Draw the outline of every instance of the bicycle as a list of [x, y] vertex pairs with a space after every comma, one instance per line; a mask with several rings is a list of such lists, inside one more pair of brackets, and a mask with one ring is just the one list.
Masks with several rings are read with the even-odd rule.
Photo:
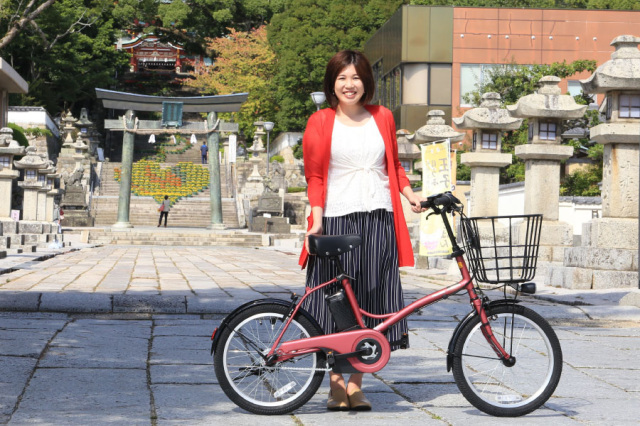
[[[316, 393], [327, 371], [373, 373], [382, 369], [389, 361], [392, 345], [407, 348], [408, 336], [390, 344], [384, 333], [397, 322], [427, 306], [464, 290], [468, 293], [472, 310], [457, 326], [449, 342], [446, 360], [447, 372], [452, 371], [459, 390], [472, 405], [489, 415], [514, 417], [530, 413], [544, 404], [556, 388], [562, 372], [562, 352], [557, 336], [547, 321], [532, 310], [519, 304], [518, 293], [535, 294], [535, 283], [528, 282], [535, 274], [541, 225], [541, 215], [510, 217], [510, 221], [520, 219], [525, 229], [524, 237], [498, 225], [501, 218], [467, 218], [463, 213], [461, 204], [450, 192], [429, 197], [422, 205], [442, 217], [462, 279], [458, 283], [426, 295], [396, 312], [380, 315], [369, 314], [358, 306], [349, 278], [343, 270], [338, 256], [356, 247], [361, 241], [358, 235], [309, 237], [310, 253], [335, 259], [339, 273], [335, 278], [312, 289], [306, 288], [304, 296], [292, 295], [291, 300], [269, 299], [256, 300], [243, 305], [227, 316], [212, 335], [215, 374], [224, 393], [240, 407], [257, 414], [275, 415], [288, 413], [302, 406]], [[338, 331], [325, 335], [315, 319], [300, 306], [310, 293], [323, 290], [329, 293], [326, 297]], [[470, 274], [448, 219], [448, 213], [460, 214], [465, 249], [477, 282]], [[479, 281], [503, 286], [504, 298], [491, 302], [479, 285]], [[363, 324], [362, 315], [383, 320], [370, 330]], [[481, 232], [483, 226], [494, 233], [488, 237]], [[515, 297], [507, 297], [507, 286], [515, 292]], [[505, 229], [503, 238], [498, 229]]]

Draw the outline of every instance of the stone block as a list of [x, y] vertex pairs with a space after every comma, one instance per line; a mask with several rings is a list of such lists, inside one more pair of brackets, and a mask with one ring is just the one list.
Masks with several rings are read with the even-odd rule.
[[543, 281], [545, 285], [570, 289], [592, 289], [593, 274], [595, 272], [589, 269], [571, 267], [557, 266], [549, 266]]
[[7, 252], [3, 250], [0, 250], [0, 259], [2, 259], [6, 258], [7, 254]]
[[638, 272], [603, 270], [593, 270], [593, 289], [631, 288], [638, 288]]
[[18, 222], [17, 222], [13, 220], [7, 220], [0, 220], [0, 222], [2, 225], [2, 235], [6, 235], [17, 234], [18, 232]]
[[614, 249], [587, 247], [575, 247], [565, 250], [564, 266], [589, 268], [602, 270], [631, 271], [633, 267], [633, 254], [635, 253], [630, 250]]
[[18, 232], [21, 234], [41, 234], [43, 231], [43, 224], [39, 222], [20, 221], [18, 224]]
[[23, 244], [36, 244], [39, 242], [40, 236], [42, 234], [24, 234], [23, 237]]
[[[549, 221], [543, 220], [540, 238], [540, 244], [546, 246], [560, 246], [571, 247], [573, 244], [573, 229], [572, 225], [558, 221]], [[526, 223], [522, 223], [519, 227], [519, 241], [524, 241], [526, 230]]]
[[620, 305], [629, 306], [633, 306], [640, 307], [640, 289], [636, 289], [630, 292], [621, 299], [620, 300]]
[[[42, 232], [46, 234], [51, 233], [52, 231], [52, 224], [48, 223], [43, 223], [42, 226]], [[56, 227], [57, 229], [57, 226]]]
[[0, 239], [0, 248], [5, 249], [11, 248], [11, 237], [7, 236], [1, 236]]
[[250, 231], [253, 232], [276, 233], [277, 234], [287, 234], [291, 232], [291, 226], [289, 222], [288, 218], [282, 217], [273, 217], [255, 216], [250, 225]]
[[638, 219], [612, 218], [599, 218], [583, 224], [582, 241], [582, 246], [612, 248], [616, 248], [634, 250], [638, 250]]

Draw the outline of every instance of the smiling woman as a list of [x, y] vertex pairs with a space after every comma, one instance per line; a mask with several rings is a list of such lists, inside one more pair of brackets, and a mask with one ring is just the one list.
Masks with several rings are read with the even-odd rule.
[[[358, 304], [368, 312], [380, 315], [401, 309], [404, 305], [398, 266], [413, 265], [413, 254], [399, 195], [403, 194], [413, 206], [414, 212], [420, 212], [420, 197], [413, 193], [408, 179], [399, 161], [394, 120], [390, 111], [383, 107], [369, 104], [374, 95], [375, 85], [371, 67], [366, 57], [360, 52], [345, 50], [337, 53], [328, 63], [323, 86], [327, 101], [331, 107], [318, 111], [309, 119], [303, 139], [304, 164], [311, 210], [308, 230], [300, 260], [302, 267], [307, 266], [307, 287], [313, 288], [338, 275], [337, 266], [327, 258], [308, 256], [308, 235], [360, 234], [363, 238], [363, 245], [341, 256], [346, 274], [356, 278], [354, 289]], [[331, 390], [327, 405], [328, 410], [369, 410], [372, 406], [361, 391], [362, 373], [351, 374], [348, 385], [340, 372], [331, 372]], [[319, 323], [326, 333], [335, 332], [334, 320], [322, 292], [313, 292], [305, 301], [303, 306]], [[408, 331], [405, 319], [388, 331], [389, 342], [399, 342]], [[373, 327], [380, 321], [368, 318], [365, 322], [367, 327]]]

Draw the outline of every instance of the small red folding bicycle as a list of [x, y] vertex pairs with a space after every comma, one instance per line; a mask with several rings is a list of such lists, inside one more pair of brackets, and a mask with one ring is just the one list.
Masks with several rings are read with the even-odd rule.
[[[472, 310], [457, 326], [450, 340], [446, 358], [447, 371], [452, 371], [457, 386], [466, 399], [478, 409], [493, 416], [522, 416], [542, 406], [552, 394], [560, 379], [562, 368], [562, 352], [557, 336], [548, 322], [535, 312], [519, 304], [518, 293], [535, 293], [535, 283], [528, 282], [535, 276], [542, 219], [541, 215], [500, 217], [468, 218], [462, 214], [462, 205], [450, 192], [430, 197], [422, 204], [441, 216], [453, 249], [452, 257], [456, 260], [462, 275], [460, 282], [418, 299], [397, 312], [376, 316], [359, 308], [350, 281], [340, 265], [339, 255], [354, 249], [362, 242], [359, 235], [331, 236], [310, 236], [309, 241], [311, 255], [331, 257], [341, 273], [333, 279], [312, 289], [307, 287], [302, 297], [293, 295], [291, 301], [268, 299], [252, 301], [238, 308], [224, 319], [212, 335], [215, 372], [221, 387], [228, 397], [240, 407], [257, 414], [284, 414], [301, 407], [317, 392], [326, 371], [374, 373], [380, 370], [390, 361], [391, 345], [407, 348], [408, 336], [390, 344], [385, 335], [386, 331], [399, 321], [427, 306], [464, 290], [468, 293]], [[300, 304], [314, 291], [324, 291], [338, 332], [325, 335], [316, 321]], [[449, 222], [448, 213], [461, 214], [460, 226], [466, 252], [474, 277], [470, 274]], [[491, 301], [475, 281], [503, 286], [503, 299]], [[382, 320], [374, 329], [365, 328], [362, 315]]]

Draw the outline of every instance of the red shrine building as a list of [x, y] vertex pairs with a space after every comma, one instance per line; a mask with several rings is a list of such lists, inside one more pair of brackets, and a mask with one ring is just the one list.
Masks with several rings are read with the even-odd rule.
[[168, 42], [161, 42], [157, 36], [153, 35], [136, 35], [138, 36], [121, 38], [116, 45], [117, 50], [125, 50], [131, 54], [130, 63], [130, 72], [143, 72], [166, 73], [188, 74], [201, 72], [204, 68], [211, 65], [211, 60], [200, 55], [186, 55], [183, 48]]

